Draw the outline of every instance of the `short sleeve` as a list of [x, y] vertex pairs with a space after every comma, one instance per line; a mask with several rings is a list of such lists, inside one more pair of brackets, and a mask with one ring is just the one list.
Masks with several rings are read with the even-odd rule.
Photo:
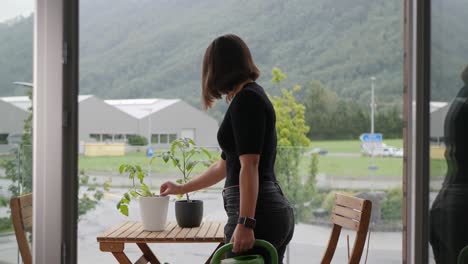
[[233, 134], [235, 143], [236, 151], [239, 156], [245, 154], [262, 154], [266, 127], [266, 104], [258, 94], [252, 91], [247, 90], [243, 90], [238, 93], [231, 104], [231, 118]]
[[226, 160], [226, 155], [224, 151], [222, 151], [221, 156], [222, 159], [225, 160]]

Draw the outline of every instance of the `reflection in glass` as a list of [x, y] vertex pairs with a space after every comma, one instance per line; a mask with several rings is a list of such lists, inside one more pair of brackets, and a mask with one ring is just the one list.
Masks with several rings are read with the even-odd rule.
[[442, 187], [433, 203], [430, 214], [431, 218], [430, 242], [432, 246], [435, 261], [438, 263], [456, 263], [458, 255], [462, 248], [468, 245], [468, 229], [464, 227], [468, 221], [468, 115], [468, 65], [464, 70], [461, 75], [464, 85], [452, 101], [446, 115], [444, 129], [445, 156], [447, 164], [447, 172]]

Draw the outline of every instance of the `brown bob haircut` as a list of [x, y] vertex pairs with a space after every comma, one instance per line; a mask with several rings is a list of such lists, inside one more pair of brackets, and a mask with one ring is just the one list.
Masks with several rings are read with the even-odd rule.
[[245, 42], [239, 37], [232, 34], [217, 37], [207, 48], [203, 59], [202, 74], [202, 90], [203, 104], [205, 109], [210, 108], [215, 100], [220, 98], [225, 94], [228, 101], [234, 96], [236, 87], [243, 82], [250, 80], [254, 81], [259, 77], [260, 72], [256, 65], [254, 64], [251, 53]]

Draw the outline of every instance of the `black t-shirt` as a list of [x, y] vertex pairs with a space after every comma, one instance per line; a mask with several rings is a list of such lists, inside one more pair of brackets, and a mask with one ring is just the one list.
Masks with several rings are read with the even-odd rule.
[[260, 154], [259, 169], [259, 180], [260, 184], [265, 181], [276, 181], [274, 173], [274, 168], [276, 153], [277, 140], [275, 123], [276, 119], [274, 108], [263, 88], [256, 83], [249, 83], [240, 91], [236, 94], [229, 107], [221, 124], [217, 135], [219, 144], [222, 150], [221, 156], [226, 162], [227, 171], [226, 178], [225, 187], [239, 185], [240, 165], [239, 156], [245, 154]]

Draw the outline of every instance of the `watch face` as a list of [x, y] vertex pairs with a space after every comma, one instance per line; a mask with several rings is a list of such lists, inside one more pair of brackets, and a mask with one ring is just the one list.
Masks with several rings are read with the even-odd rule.
[[256, 221], [255, 219], [247, 218], [246, 217], [245, 225], [246, 227], [253, 228], [255, 227]]
[[244, 225], [246, 227], [254, 229], [256, 224], [256, 220], [252, 218], [244, 217], [239, 217], [238, 223]]

